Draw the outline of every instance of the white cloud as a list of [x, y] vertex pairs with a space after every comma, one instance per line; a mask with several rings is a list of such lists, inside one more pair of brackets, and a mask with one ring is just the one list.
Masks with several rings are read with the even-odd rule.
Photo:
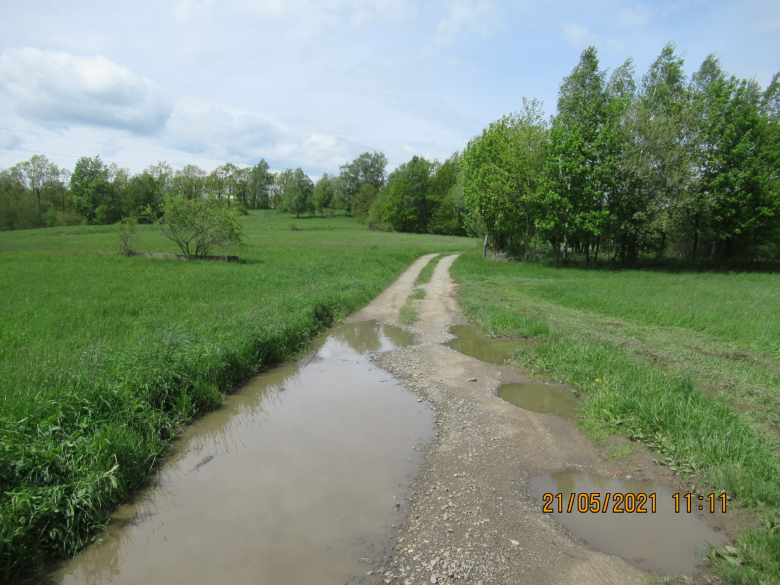
[[316, 171], [331, 169], [365, 150], [362, 145], [338, 136], [309, 131], [300, 130], [253, 112], [211, 105], [181, 104], [175, 110], [169, 122], [163, 141], [167, 147], [208, 157], [253, 164], [263, 157], [278, 168], [287, 167], [308, 166]]
[[624, 26], [631, 27], [640, 27], [646, 25], [650, 18], [650, 11], [641, 4], [637, 4], [633, 9], [621, 9], [618, 14], [620, 21]]
[[575, 46], [585, 44], [594, 38], [589, 29], [584, 26], [577, 23], [567, 23], [564, 27], [564, 36], [570, 45]]
[[434, 36], [434, 43], [439, 46], [447, 46], [453, 44], [459, 37], [475, 34], [483, 38], [490, 38], [502, 25], [497, 5], [489, 0], [449, 0], [448, 5], [447, 16], [438, 23]]
[[163, 129], [172, 107], [160, 87], [150, 80], [138, 75], [102, 56], [84, 57], [61, 52], [42, 51], [34, 48], [5, 50], [0, 57], [0, 103], [22, 118], [48, 128], [60, 128], [81, 125], [116, 128], [140, 135], [151, 135]]

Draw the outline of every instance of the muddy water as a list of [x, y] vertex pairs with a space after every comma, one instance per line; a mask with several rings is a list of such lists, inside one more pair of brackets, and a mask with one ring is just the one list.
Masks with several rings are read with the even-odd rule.
[[518, 407], [535, 412], [553, 414], [572, 419], [576, 418], [579, 401], [570, 390], [544, 384], [529, 382], [502, 385], [499, 389], [497, 395], [504, 400]]
[[[650, 481], [618, 480], [574, 470], [569, 470], [534, 478], [531, 484], [532, 490], [541, 507], [544, 493], [562, 494], [563, 513], [557, 513], [557, 498], [552, 505], [554, 518], [580, 539], [603, 552], [620, 557], [637, 566], [676, 575], [695, 573], [697, 565], [702, 565], [707, 541], [722, 546], [726, 541], [725, 536], [710, 529], [698, 516], [698, 503], [695, 513], [675, 513], [672, 492]], [[607, 493], [656, 494], [656, 512], [652, 514], [649, 502], [645, 507], [647, 513], [613, 513], [611, 504], [605, 513], [577, 512], [576, 497], [572, 513], [566, 513], [571, 493], [580, 494], [598, 493], [603, 506]]]
[[457, 325], [450, 328], [450, 332], [458, 338], [447, 342], [447, 346], [461, 353], [488, 363], [502, 365], [517, 350], [534, 344], [530, 341], [505, 340], [492, 338], [480, 328], [472, 326]]
[[359, 559], [381, 557], [406, 508], [404, 497], [421, 456], [416, 448], [432, 436], [433, 417], [430, 409], [372, 365], [367, 354], [409, 344], [412, 338], [402, 331], [369, 321], [343, 327], [325, 339], [320, 348], [301, 365], [283, 365], [260, 375], [226, 400], [224, 407], [189, 426], [150, 488], [140, 493], [134, 502], [118, 510], [101, 542], [90, 547], [52, 576], [57, 583], [171, 584], [271, 584], [287, 583], [328, 584], [351, 582], [374, 567]]

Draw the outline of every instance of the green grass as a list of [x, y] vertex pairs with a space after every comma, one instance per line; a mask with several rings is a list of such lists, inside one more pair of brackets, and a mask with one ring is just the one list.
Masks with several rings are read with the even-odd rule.
[[416, 280], [415, 285], [428, 284], [432, 278], [433, 272], [440, 259], [442, 258], [442, 255], [440, 254], [431, 259], [425, 267], [421, 271]]
[[[477, 244], [462, 238], [382, 233], [368, 230], [350, 218], [300, 218], [292, 230], [290, 216], [258, 211], [246, 217], [247, 247], [224, 252], [241, 255], [241, 264], [117, 257], [117, 232], [104, 226], [47, 229], [0, 233], [0, 490], [0, 580], [9, 581], [55, 557], [69, 557], [78, 551], [107, 520], [112, 508], [143, 482], [183, 423], [221, 403], [224, 392], [268, 363], [290, 359], [304, 351], [312, 337], [333, 321], [357, 310], [393, 281], [415, 259], [425, 253], [460, 250]], [[142, 228], [136, 247], [140, 252], [178, 252], [149, 225]]]
[[608, 433], [621, 433], [655, 451], [659, 462], [676, 470], [702, 490], [725, 491], [742, 507], [756, 509], [765, 526], [748, 530], [738, 539], [735, 555], [717, 554], [712, 564], [732, 583], [780, 583], [780, 447], [780, 355], [777, 350], [780, 334], [780, 276], [772, 274], [696, 274], [631, 271], [614, 272], [548, 268], [514, 263], [484, 262], [474, 250], [462, 256], [453, 266], [451, 273], [461, 287], [460, 302], [468, 317], [494, 334], [533, 337], [541, 342], [516, 354], [514, 361], [539, 376], [568, 382], [583, 398], [581, 427], [597, 441]]

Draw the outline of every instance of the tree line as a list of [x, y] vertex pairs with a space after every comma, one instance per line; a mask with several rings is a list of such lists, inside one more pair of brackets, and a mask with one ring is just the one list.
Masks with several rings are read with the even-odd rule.
[[767, 89], [760, 88], [756, 81], [728, 75], [712, 54], [690, 78], [684, 73], [684, 61], [669, 43], [641, 78], [637, 78], [631, 58], [609, 74], [600, 68], [595, 47], [583, 51], [579, 63], [560, 86], [556, 116], [544, 119], [537, 101], [524, 101], [522, 110], [493, 123], [469, 143], [461, 158], [466, 204], [474, 210], [496, 248], [513, 248], [527, 258], [551, 252], [564, 261], [575, 250], [588, 262], [602, 258], [634, 265], [642, 258], [659, 261], [668, 256], [713, 262], [780, 260], [780, 78], [776, 74]]
[[643, 259], [657, 262], [672, 255], [693, 262], [780, 260], [780, 76], [763, 89], [755, 81], [726, 74], [716, 57], [709, 56], [691, 77], [685, 73], [683, 59], [669, 43], [643, 76], [638, 77], [631, 58], [611, 72], [601, 69], [596, 48], [589, 47], [560, 86], [556, 113], [547, 119], [538, 101], [523, 99], [521, 111], [501, 117], [444, 162], [415, 156], [387, 174], [387, 158], [380, 152], [366, 152], [340, 166], [338, 175], [325, 173], [316, 183], [300, 168], [273, 173], [265, 161], [244, 169], [227, 162], [209, 173], [192, 164], [175, 171], [164, 160], [135, 175], [115, 164], [107, 165], [98, 157], [81, 157], [71, 174], [38, 155], [0, 173], [0, 230], [80, 223], [114, 223], [130, 215], [151, 221], [158, 217], [168, 195], [190, 200], [212, 200], [237, 209], [270, 209], [302, 215], [343, 210], [373, 229], [487, 237], [492, 247], [530, 260], [550, 255], [565, 262], [573, 252], [588, 262], [601, 260], [632, 265]]

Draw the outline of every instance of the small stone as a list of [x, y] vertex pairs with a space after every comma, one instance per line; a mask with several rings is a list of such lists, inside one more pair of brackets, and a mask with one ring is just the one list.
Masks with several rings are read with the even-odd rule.
[[438, 583], [438, 574], [434, 573], [432, 576], [431, 574], [430, 581], [433, 585], [434, 584]]
[[477, 378], [470, 378], [466, 380], [469, 382], [476, 382], [477, 380]]
[[512, 539], [510, 539], [510, 543], [511, 543], [513, 547], [514, 545], [515, 547], [519, 546], [520, 543], [516, 540]]

